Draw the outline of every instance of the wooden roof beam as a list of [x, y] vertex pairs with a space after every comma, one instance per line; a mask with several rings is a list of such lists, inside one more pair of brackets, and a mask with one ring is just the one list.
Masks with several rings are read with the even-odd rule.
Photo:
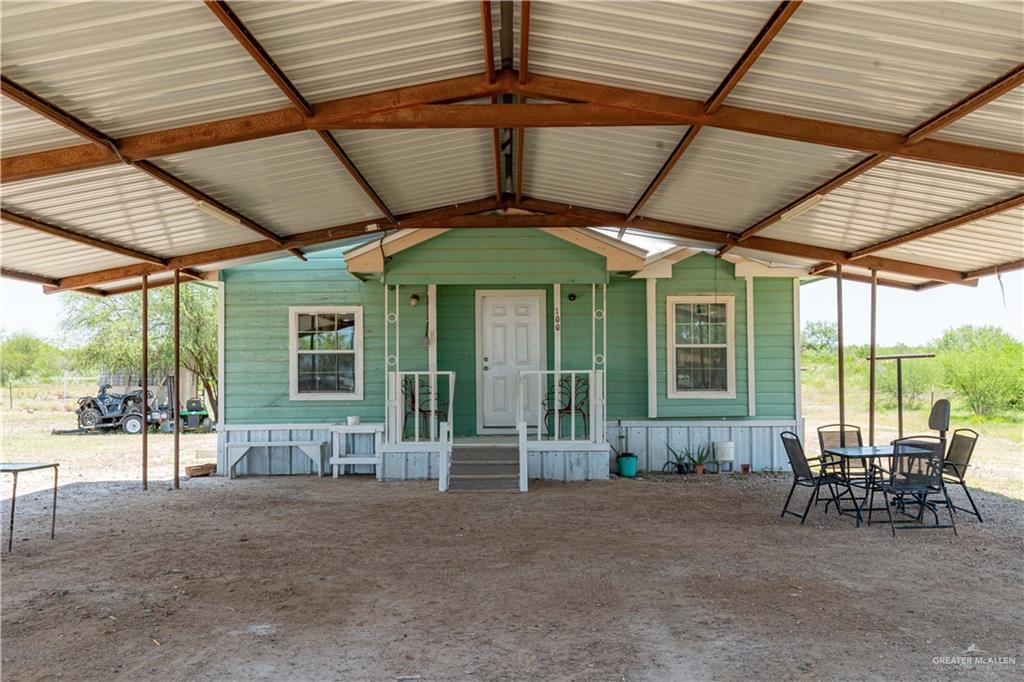
[[[79, 289], [97, 284], [172, 271], [176, 269], [184, 271], [188, 269], [227, 261], [269, 254], [356, 237], [379, 231], [381, 226], [374, 226], [373, 220], [364, 220], [353, 223], [310, 231], [290, 236], [282, 246], [267, 240], [259, 240], [243, 244], [202, 251], [169, 258], [165, 266], [142, 264], [114, 268], [62, 278], [56, 288], [46, 291], [50, 293]], [[413, 226], [416, 219], [429, 220], [445, 216], [457, 216], [497, 208], [493, 196], [488, 198], [399, 216], [402, 227]]]
[[[292, 108], [130, 136], [116, 140], [121, 154], [127, 160], [144, 159], [310, 129], [433, 127], [440, 128], [617, 125], [703, 125], [774, 137], [1014, 175], [1024, 175], [1024, 154], [928, 138], [907, 146], [899, 133], [724, 105], [711, 115], [704, 114], [704, 102], [531, 73], [527, 83], [519, 85], [517, 71], [498, 71], [492, 85], [480, 74], [314, 104], [314, 117], [306, 118]], [[119, 160], [113, 151], [88, 144], [2, 158], [2, 174], [7, 181], [111, 164]], [[428, 106], [432, 102], [448, 102], [502, 94], [590, 103], [589, 104]]]
[[[90, 141], [94, 147], [99, 148], [115, 155], [118, 160], [149, 175], [171, 188], [190, 197], [196, 201], [203, 201], [229, 214], [238, 220], [239, 224], [279, 245], [284, 241], [277, 235], [166, 171], [145, 160], [131, 161], [124, 157], [120, 149], [119, 142], [96, 129], [9, 79], [3, 79], [3, 93], [16, 92], [20, 102], [36, 113], [72, 131]], [[293, 255], [305, 259], [301, 252], [295, 252]]]
[[[207, 6], [252, 58], [291, 102], [297, 111], [305, 118], [311, 117], [314, 112], [313, 106], [306, 100], [295, 86], [224, 0], [204, 0]], [[334, 137], [328, 131], [316, 130], [317, 134], [366, 195], [390, 222], [395, 222], [394, 216], [380, 197]]]
[[969, 279], [975, 279], [984, 276], [997, 275], [1008, 272], [1024, 269], [1024, 260], [1013, 261], [994, 266], [990, 266], [965, 273], [965, 277]]
[[[47, 293], [59, 286], [59, 280], [29, 273], [23, 271], [4, 268], [0, 267], [0, 277], [29, 283], [42, 285]], [[102, 291], [92, 288], [86, 287], [76, 290], [82, 293], [101, 297], [107, 294]]]
[[482, 34], [483, 38], [484, 57], [485, 69], [485, 76], [487, 83], [493, 84], [496, 78], [492, 16], [492, 6], [490, 0], [481, 0], [480, 5]]
[[[915, 283], [889, 279], [879, 277], [877, 281], [878, 285], [912, 291], [917, 290], [920, 285]], [[842, 277], [843, 281], [851, 281], [861, 283], [871, 284], [872, 278], [868, 276], [851, 273], [844, 270]], [[836, 278], [837, 274], [834, 270], [817, 273], [817, 276]], [[944, 282], [938, 282], [938, 284], [947, 284]]]
[[[704, 103], [704, 115], [714, 114], [786, 23], [800, 6], [803, 0], [783, 0], [733, 67], [714, 92]], [[702, 125], [693, 125], [688, 129], [663, 165], [627, 214], [628, 219], [634, 219], [660, 186], [702, 129]], [[618, 234], [619, 239], [623, 238], [626, 228], [621, 228]]]
[[166, 260], [158, 256], [122, 246], [118, 244], [82, 233], [70, 230], [27, 216], [2, 208], [0, 215], [5, 220], [29, 229], [94, 248], [161, 266], [166, 264]]
[[[1024, 64], [1018, 66], [905, 134], [901, 145], [895, 151], [875, 153], [811, 191], [807, 193], [742, 231], [739, 238], [740, 242], [780, 221], [784, 214], [817, 195], [824, 195], [844, 185], [870, 169], [893, 157], [924, 144], [928, 136], [953, 123], [1024, 82]], [[1024, 171], [1024, 156], [1013, 161], [1015, 166]], [[732, 246], [724, 245], [718, 255], [724, 255]]]
[[921, 239], [936, 234], [1024, 205], [1024, 192], [978, 209], [914, 230], [910, 232], [857, 249], [850, 254], [850, 260], [856, 260], [873, 253]]

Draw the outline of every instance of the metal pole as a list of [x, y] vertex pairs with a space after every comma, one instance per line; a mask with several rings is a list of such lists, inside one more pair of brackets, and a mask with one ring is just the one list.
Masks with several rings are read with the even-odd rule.
[[148, 275], [143, 274], [141, 285], [142, 307], [142, 357], [141, 361], [142, 385], [142, 405], [141, 409], [142, 423], [141, 435], [142, 439], [142, 485], [144, 490], [148, 490], [148, 431], [147, 427], [148, 417], [148, 281]]
[[[842, 264], [836, 263], [837, 318], [838, 368], [839, 400], [839, 423], [845, 426], [845, 372], [843, 306], [843, 277]], [[845, 428], [841, 428], [840, 433], [840, 446], [845, 448]]]
[[173, 399], [171, 407], [174, 427], [174, 451], [173, 456], [174, 464], [173, 485], [174, 489], [180, 489], [180, 369], [181, 365], [180, 358], [180, 270], [174, 270], [173, 297], [173, 361], [174, 365], [173, 382]]
[[876, 361], [875, 357], [877, 352], [876, 335], [877, 309], [877, 270], [872, 269], [871, 274], [871, 296], [870, 319], [870, 344], [869, 367], [869, 445], [874, 446], [875, 442], [876, 383]]
[[898, 437], [903, 438], [903, 413], [902, 390], [902, 358], [896, 358], [897, 368], [897, 396], [898, 418]]

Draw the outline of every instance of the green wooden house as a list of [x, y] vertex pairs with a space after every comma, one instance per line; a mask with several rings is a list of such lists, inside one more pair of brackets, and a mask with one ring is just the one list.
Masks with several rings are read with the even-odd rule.
[[[673, 450], [732, 442], [735, 468], [747, 463], [755, 470], [778, 470], [785, 465], [777, 434], [785, 430], [801, 431], [799, 369], [799, 279], [806, 269], [773, 266], [730, 254], [720, 259], [700, 250], [680, 246], [647, 258], [647, 252], [596, 230], [572, 228], [480, 229], [407, 229], [345, 248], [310, 253], [308, 263], [286, 258], [221, 270], [223, 419], [220, 428], [220, 472], [252, 474], [374, 473], [382, 480], [437, 478], [442, 490], [460, 479], [501, 479], [505, 485], [526, 490], [528, 479], [582, 480], [607, 478], [616, 471], [616, 453], [635, 452], [641, 470], [661, 470]], [[472, 465], [450, 478], [461, 452], [469, 453]]]

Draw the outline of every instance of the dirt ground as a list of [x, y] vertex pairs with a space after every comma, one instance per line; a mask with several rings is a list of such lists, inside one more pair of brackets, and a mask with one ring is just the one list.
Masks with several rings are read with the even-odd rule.
[[[985, 524], [961, 517], [959, 538], [949, 531], [906, 531], [893, 540], [886, 525], [856, 529], [851, 519], [814, 511], [805, 526], [778, 516], [789, 482], [783, 477], [705, 475], [571, 484], [533, 483], [528, 494], [439, 494], [434, 483], [380, 483], [365, 477], [296, 477], [187, 480], [179, 492], [158, 481], [147, 493], [132, 481], [69, 481], [61, 490], [57, 539], [48, 540], [48, 496], [44, 489], [19, 498], [15, 551], [2, 560], [2, 674], [5, 680], [75, 679], [396, 680], [422, 679], [739, 680], [798, 679], [1002, 679], [1024, 675], [1022, 578], [1024, 523], [1022, 502], [979, 491]], [[972, 647], [990, 656], [968, 671], [949, 660]]]

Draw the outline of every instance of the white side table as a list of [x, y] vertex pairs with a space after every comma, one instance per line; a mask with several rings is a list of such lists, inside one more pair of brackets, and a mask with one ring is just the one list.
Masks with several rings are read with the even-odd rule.
[[[379, 481], [382, 477], [381, 455], [380, 451], [386, 425], [382, 423], [362, 423], [357, 425], [339, 424], [331, 425], [330, 429], [332, 434], [332, 454], [329, 460], [334, 478], [344, 474], [346, 465], [371, 465], [375, 467], [375, 473]], [[347, 452], [347, 437], [351, 434], [374, 434], [374, 455], [355, 455]]]

